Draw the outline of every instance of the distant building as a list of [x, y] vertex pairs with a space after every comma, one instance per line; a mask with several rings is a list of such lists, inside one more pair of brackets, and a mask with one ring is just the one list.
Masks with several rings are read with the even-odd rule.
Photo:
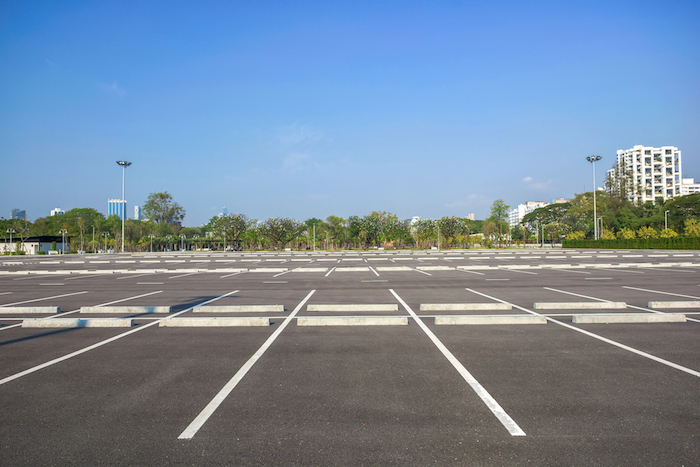
[[551, 204], [563, 204], [569, 202], [569, 200], [565, 198], [558, 198], [553, 200], [552, 200]]
[[695, 183], [694, 178], [683, 178], [681, 186], [681, 195], [687, 195], [691, 194], [700, 193], [700, 183]]
[[412, 216], [414, 217], [410, 220], [409, 225], [412, 226], [421, 219], [420, 218], [419, 216]]
[[134, 220], [140, 221], [141, 219], [140, 207], [138, 206], [134, 206]]
[[681, 151], [675, 146], [649, 147], [637, 145], [630, 149], [617, 151], [617, 158], [615, 166], [607, 172], [609, 182], [608, 191], [619, 191], [625, 193], [628, 199], [635, 203], [639, 202], [654, 201], [658, 198], [665, 200], [681, 195], [682, 177]]
[[16, 209], [12, 209], [12, 212], [11, 219], [25, 219], [26, 217], [26, 211], [24, 210]]
[[[520, 223], [524, 216], [537, 209], [551, 204], [544, 201], [529, 201], [524, 204], [520, 204], [514, 209], [510, 211], [509, 219], [509, 223], [512, 227], [516, 226]], [[557, 200], [554, 201], [558, 202]]]
[[[45, 253], [49, 253], [53, 242], [56, 242], [56, 251], [63, 252], [64, 250], [62, 242], [62, 236], [38, 236], [26, 238], [22, 244], [14, 237], [11, 243], [8, 238], [0, 238], [0, 253], [17, 253], [17, 243], [20, 243], [20, 252], [22, 251], [26, 254], [37, 254], [40, 250]], [[70, 247], [69, 240], [66, 236], [65, 252], [70, 252]]]
[[473, 213], [469, 213], [468, 215], [467, 213], [466, 219], [474, 221], [475, 219], [475, 214]]
[[52, 209], [50, 215], [53, 216], [57, 215], [61, 215], [65, 214], [65, 211], [63, 209], [59, 208]]
[[113, 215], [117, 215], [121, 219], [125, 219], [126, 211], [126, 200], [114, 199], [108, 199], [108, 216]]

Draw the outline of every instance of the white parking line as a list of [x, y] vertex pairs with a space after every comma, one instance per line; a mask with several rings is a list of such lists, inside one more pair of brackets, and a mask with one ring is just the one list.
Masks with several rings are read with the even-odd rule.
[[559, 272], [559, 271], [572, 273], [585, 274], [591, 274], [590, 272], [582, 271], [576, 271], [568, 269], [560, 268], [545, 268], [551, 271]]
[[115, 280], [117, 280], [132, 279], [130, 278], [142, 277], [153, 273], [145, 273], [147, 274], [142, 274], [132, 275], [124, 277], [120, 277]]
[[241, 271], [239, 272], [238, 272], [226, 275], [220, 277], [221, 279], [233, 276], [240, 274], [241, 274], [246, 271]]
[[228, 396], [247, 373], [271, 345], [316, 291], [312, 290], [297, 306], [275, 331], [255, 353], [234, 375], [231, 379], [178, 437], [178, 439], [192, 439], [199, 430]]
[[482, 400], [486, 405], [512, 436], [526, 436], [526, 434], [479, 382], [471, 374], [423, 322], [393, 289], [389, 289], [390, 291], [441, 352]]
[[[88, 293], [88, 291], [81, 291], [83, 292], [78, 292], [59, 295], [42, 298], [35, 299], [16, 302], [0, 305], [0, 307], [5, 307], [28, 303], [40, 301], [65, 297], [70, 296]], [[7, 292], [10, 293], [12, 292]]]
[[697, 299], [700, 299], [700, 297], [696, 296], [687, 295], [667, 292], [660, 291], [648, 289], [626, 286], [622, 286], [622, 288], [641, 291], [661, 294], [681, 297]]
[[376, 276], [380, 276], [378, 272], [373, 268], [370, 265], [369, 268]]
[[500, 270], [510, 272], [512, 272], [524, 274], [537, 275], [537, 273], [533, 272], [525, 271], [514, 269], [505, 268], [503, 269], [498, 269]]
[[457, 271], [459, 271], [472, 274], [481, 275], [486, 275], [483, 273], [469, 270], [461, 269], [457, 269]]
[[513, 307], [534, 315], [545, 316], [548, 321], [602, 341], [633, 353], [687, 373], [700, 378], [700, 372], [691, 369], [666, 360], [628, 346], [574, 326], [570, 325], [520, 306], [511, 303], [467, 288], [466, 290], [490, 299], [503, 303], [509, 304]]
[[[201, 306], [238, 292], [237, 290], [215, 298], [206, 301], [169, 316], [138, 327], [134, 329], [97, 343], [63, 356], [15, 374], [0, 380], [0, 385], [2, 385], [32, 373], [69, 359], [87, 352], [137, 332], [158, 324], [163, 320], [172, 318], [191, 310], [196, 306]], [[119, 300], [122, 301], [129, 299]], [[100, 306], [108, 305], [106, 304]]]
[[301, 268], [302, 267], [299, 267], [294, 269], [285, 271], [272, 276], [274, 278], [288, 273], [293, 272]]
[[181, 274], [178, 276], [171, 276], [167, 278], [170, 279], [176, 279], [182, 277], [195, 275], [193, 274], [200, 274], [197, 272], [189, 272], [186, 274]]
[[[329, 270], [329, 272], [323, 277], [327, 277], [337, 268], [335, 267], [334, 267]], [[338, 262], [340, 261], [339, 259]]]
[[424, 271], [419, 270], [414, 268], [411, 268], [415, 271], [426, 275], [432, 276], [433, 275]]
[[14, 292], [0, 292], [0, 295], [12, 294]]

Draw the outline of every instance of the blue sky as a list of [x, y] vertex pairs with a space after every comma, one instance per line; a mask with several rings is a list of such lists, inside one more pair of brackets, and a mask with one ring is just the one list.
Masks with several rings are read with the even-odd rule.
[[603, 155], [596, 172], [599, 186], [617, 151], [638, 145], [674, 145], [682, 150], [684, 176], [700, 179], [700, 5], [697, 1], [507, 2], [488, 1], [218, 2], [77, 2], [7, 1], [0, 3], [0, 215], [8, 219], [12, 208], [24, 208], [31, 219], [48, 215], [52, 208], [92, 207], [106, 213], [108, 198], [121, 198], [121, 170], [114, 161], [125, 159], [134, 163], [125, 173], [128, 205], [142, 205], [150, 192], [168, 191], [187, 211], [185, 225], [200, 225], [223, 209], [261, 219], [277, 216], [298, 218], [361, 215], [380, 209], [405, 217], [487, 216], [492, 202], [500, 197], [512, 206], [526, 201], [570, 197], [593, 187], [588, 155]]

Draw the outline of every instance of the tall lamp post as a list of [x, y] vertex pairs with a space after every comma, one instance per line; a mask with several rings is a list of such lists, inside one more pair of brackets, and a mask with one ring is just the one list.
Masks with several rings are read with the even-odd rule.
[[152, 234], [147, 235], [150, 237], [150, 252], [153, 252], [153, 241], [154, 235]]
[[122, 195], [122, 210], [121, 208], [122, 219], [121, 252], [124, 253], [124, 234], [125, 226], [126, 208], [125, 203], [126, 205], [125, 198], [125, 168], [131, 165], [133, 163], [126, 161], [117, 161], [117, 164], [121, 166], [123, 170]]
[[102, 235], [104, 238], [105, 245], [104, 252], [105, 253], [107, 253], [107, 238], [109, 235], [109, 233], [107, 232], [103, 232]]
[[668, 230], [668, 213], [671, 211], [667, 210], [665, 212], [665, 230]]
[[65, 254], [65, 235], [67, 232], [67, 230], [66, 229], [62, 229], [58, 232], [61, 234], [62, 234], [62, 254]]
[[181, 251], [185, 250], [184, 249], [184, 239], [187, 237], [183, 234], [180, 234], [179, 236], [181, 240]]
[[17, 232], [14, 229], [10, 228], [9, 228], [5, 231], [10, 234], [10, 251], [9, 249], [10, 255], [12, 255], [11, 244], [12, 246], [12, 234]]
[[595, 162], [601, 160], [603, 156], [589, 156], [585, 159], [592, 163], [593, 171], [593, 184], [594, 206], [594, 237], [596, 241], [598, 238], [597, 213], [596, 198], [596, 193], [595, 168]]

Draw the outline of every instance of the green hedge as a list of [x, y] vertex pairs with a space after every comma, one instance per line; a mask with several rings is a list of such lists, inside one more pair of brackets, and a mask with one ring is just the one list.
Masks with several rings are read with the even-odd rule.
[[598, 240], [563, 240], [563, 248], [591, 248], [614, 249], [666, 249], [695, 250], [700, 249], [700, 237], [676, 237], [674, 238], [652, 238], [646, 239], [642, 238], [630, 239]]

